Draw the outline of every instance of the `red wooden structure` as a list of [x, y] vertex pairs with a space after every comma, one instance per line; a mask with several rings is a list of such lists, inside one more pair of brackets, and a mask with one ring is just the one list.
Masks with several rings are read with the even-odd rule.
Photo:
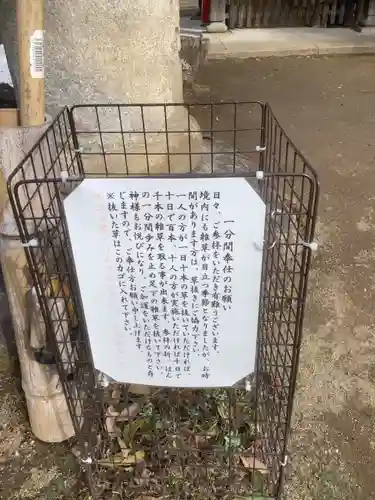
[[202, 0], [201, 15], [201, 19], [203, 24], [209, 24], [210, 20], [211, 0]]

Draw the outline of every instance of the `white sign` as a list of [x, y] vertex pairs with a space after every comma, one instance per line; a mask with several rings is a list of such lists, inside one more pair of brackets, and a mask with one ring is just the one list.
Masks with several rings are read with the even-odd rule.
[[63, 201], [95, 367], [119, 382], [172, 387], [220, 387], [231, 386], [254, 371], [265, 217], [265, 204], [244, 178], [187, 178], [181, 179], [125, 178], [121, 179], [86, 179]]

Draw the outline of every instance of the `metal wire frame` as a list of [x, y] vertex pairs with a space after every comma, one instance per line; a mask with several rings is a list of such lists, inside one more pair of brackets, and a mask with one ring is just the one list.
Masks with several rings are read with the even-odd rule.
[[[268, 105], [257, 103], [190, 104], [180, 130], [171, 127], [170, 115], [184, 110], [184, 105], [111, 105], [79, 106], [63, 110], [8, 180], [8, 191], [23, 244], [28, 245], [36, 237], [39, 246], [26, 246], [26, 252], [48, 333], [48, 344], [55, 355], [56, 365], [68, 403], [91, 493], [97, 497], [135, 498], [142, 494], [149, 494], [151, 478], [142, 477], [142, 472], [125, 468], [119, 476], [102, 464], [116, 444], [108, 434], [109, 404], [116, 392], [116, 400], [123, 408], [135, 403], [130, 386], [101, 388], [96, 379], [64, 215], [62, 201], [74, 184], [89, 176], [102, 177], [131, 175], [194, 176], [246, 176], [266, 202], [267, 212], [260, 306], [255, 391], [249, 393], [241, 386], [221, 391], [195, 391], [194, 396], [216, 401], [223, 410], [219, 420], [228, 438], [224, 446], [216, 446], [213, 452], [180, 441], [176, 447], [176, 439], [183, 434], [187, 420], [196, 418], [203, 424], [204, 416], [186, 414], [186, 391], [173, 389], [148, 397], [147, 401], [159, 414], [158, 444], [148, 447], [148, 469], [152, 477], [159, 477], [159, 484], [152, 484], [152, 496], [169, 496], [190, 498], [199, 494], [206, 498], [263, 495], [279, 498], [282, 488], [299, 358], [304, 308], [311, 257], [309, 245], [313, 238], [318, 198], [318, 185], [315, 172], [282, 130]], [[235, 446], [239, 415], [245, 411], [250, 414], [253, 436], [245, 451]], [[244, 490], [236, 465], [240, 458], [247, 461], [248, 491]], [[191, 116], [197, 116], [206, 144], [203, 152], [193, 145], [198, 133]], [[143, 450], [154, 431], [143, 429], [141, 442], [133, 444], [134, 452]], [[186, 135], [186, 150], [177, 151], [172, 148], [174, 138], [177, 133]], [[141, 175], [132, 165], [132, 159], [143, 161]], [[185, 160], [188, 173], [179, 173], [179, 160]], [[59, 287], [52, 290], [51, 280], [58, 277]], [[265, 172], [262, 180], [256, 179], [256, 170]], [[209, 441], [209, 428], [199, 435]], [[164, 171], [154, 166], [164, 161]], [[148, 123], [156, 114], [158, 124]], [[259, 471], [259, 464], [264, 464], [266, 471]], [[154, 137], [160, 142], [154, 150]], [[208, 483], [216, 489], [209, 492]], [[130, 427], [137, 420], [129, 420]]]

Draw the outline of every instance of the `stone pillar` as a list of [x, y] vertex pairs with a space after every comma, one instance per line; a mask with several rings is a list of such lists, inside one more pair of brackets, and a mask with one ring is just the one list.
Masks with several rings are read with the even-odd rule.
[[228, 28], [226, 24], [226, 0], [211, 0], [210, 24], [206, 28], [208, 32], [215, 33], [221, 33], [226, 32]]
[[[63, 106], [79, 104], [183, 103], [183, 84], [180, 58], [179, 13], [179, 0], [45, 0], [45, 64], [46, 111], [53, 118]], [[65, 401], [55, 372], [49, 373], [30, 357], [25, 338], [27, 327], [25, 307], [25, 295], [28, 289], [24, 274], [25, 256], [19, 241], [8, 243], [8, 234], [3, 227], [2, 260], [8, 295], [10, 299], [19, 355], [22, 367], [23, 385], [26, 394], [32, 428], [40, 440], [59, 441], [71, 436], [73, 432]], [[124, 133], [127, 152], [136, 153], [129, 161], [128, 173], [146, 173], [145, 145], [155, 156], [146, 164], [150, 172], [182, 172], [194, 167], [198, 157], [189, 158], [189, 151], [199, 152], [202, 146], [201, 135], [197, 124], [184, 107], [168, 108], [166, 114], [162, 108], [145, 108], [146, 134]], [[19, 79], [17, 55], [16, 4], [15, 0], [0, 0], [0, 30], [17, 96]], [[30, 146], [30, 131], [16, 131], [3, 133], [0, 150], [9, 170], [15, 168], [25, 151], [25, 142]], [[122, 127], [128, 131], [137, 130], [143, 124], [138, 109], [122, 111]], [[95, 113], [77, 113], [78, 126], [87, 130], [95, 128]], [[103, 118], [102, 127], [121, 132], [117, 113], [108, 113]], [[83, 163], [87, 172], [104, 174], [103, 168], [94, 156]], [[88, 134], [84, 148], [91, 149], [99, 140], [97, 134]], [[114, 156], [114, 164], [108, 166], [108, 172], [124, 164], [123, 158]], [[6, 158], [4, 141], [10, 139], [9, 149], [17, 162]], [[14, 226], [11, 212], [6, 212], [6, 223]], [[166, 118], [169, 131], [175, 132], [166, 139]], [[123, 148], [121, 140], [110, 146]], [[188, 130], [196, 132], [189, 141]], [[150, 134], [149, 130], [159, 130], [160, 134]], [[1, 164], [6, 179], [10, 170], [4, 172], [4, 163]], [[44, 425], [48, 416], [49, 424]]]
[[36, 323], [41, 323], [41, 311], [33, 310], [36, 318], [32, 319], [28, 310], [26, 295], [30, 288], [30, 284], [28, 278], [26, 256], [20, 240], [9, 201], [6, 197], [5, 183], [9, 175], [23, 158], [48, 125], [48, 120], [44, 127], [19, 127], [15, 128], [7, 127], [0, 127], [0, 163], [2, 171], [0, 173], [0, 212], [1, 216], [0, 235], [0, 258], [12, 319], [22, 378], [22, 387], [25, 394], [31, 428], [37, 438], [47, 442], [60, 442], [74, 436], [74, 430], [63, 391], [55, 367], [49, 367], [39, 364], [33, 355], [31, 337], [35, 329], [41, 335]]

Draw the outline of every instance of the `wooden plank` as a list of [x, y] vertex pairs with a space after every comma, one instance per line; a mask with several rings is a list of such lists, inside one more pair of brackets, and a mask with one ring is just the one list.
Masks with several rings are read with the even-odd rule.
[[246, 26], [245, 22], [246, 16], [246, 7], [245, 0], [242, 0], [242, 1], [238, 7], [237, 26], [237, 27], [241, 28], [245, 28]]
[[265, 1], [263, 0], [258, 0], [256, 15], [256, 27], [261, 27], [265, 26], [264, 23], [264, 5]]
[[345, 11], [345, 3], [343, 2], [341, 2], [341, 4], [339, 8], [338, 19], [338, 24], [341, 25], [344, 23]]
[[298, 26], [304, 26], [305, 24], [305, 19], [306, 11], [307, 7], [306, 0], [299, 0], [298, 17]]
[[313, 24], [315, 11], [315, 4], [314, 0], [310, 0], [308, 3], [308, 4], [305, 17], [305, 24], [306, 26], [310, 26]]
[[[271, 27], [294, 26], [325, 26], [329, 23], [334, 24], [340, 12], [341, 0], [332, 0], [332, 4], [327, 1], [321, 2], [321, 0], [231, 0], [229, 15], [229, 26], [231, 29], [238, 28], [252, 28]], [[361, 11], [363, 0], [359, 0], [357, 18], [363, 18]]]
[[335, 24], [337, 9], [337, 0], [332, 0], [331, 6], [330, 19], [330, 24], [333, 25]]
[[365, 19], [365, 4], [364, 0], [357, 0], [356, 7], [355, 15], [355, 19], [356, 23], [361, 24], [363, 24]]
[[237, 26], [238, 6], [238, 0], [232, 0], [230, 4], [229, 13], [229, 28], [231, 29], [235, 29]]
[[284, 0], [282, 3], [281, 7], [279, 7], [279, 13], [280, 11], [279, 17], [279, 21], [278, 21], [280, 26], [286, 26], [293, 25], [292, 17], [291, 17], [293, 9], [291, 4], [289, 0]]
[[267, 27], [271, 25], [272, 23], [272, 19], [274, 10], [273, 8], [276, 0], [262, 0], [259, 7], [260, 7], [261, 14], [260, 21], [260, 27]]
[[253, 13], [252, 4], [253, 0], [248, 0], [246, 11], [246, 15], [245, 24], [247, 28], [251, 28], [252, 27], [253, 19]]
[[36, 126], [44, 124], [45, 116], [44, 89], [44, 57], [43, 40], [44, 18], [44, 0], [17, 0], [17, 28], [19, 55], [20, 79], [19, 83], [20, 95], [20, 122], [22, 126]]
[[252, 0], [252, 27], [254, 28], [258, 28], [258, 18], [259, 4], [260, 0]]
[[321, 26], [321, 10], [322, 6], [320, 2], [320, 0], [312, 0], [312, 4], [310, 16], [307, 22], [309, 26], [316, 27]]
[[293, 24], [297, 25], [298, 27], [301, 23], [301, 0], [295, 0], [294, 7], [294, 18], [295, 20]]
[[274, 25], [281, 26], [282, 26], [282, 21], [283, 9], [287, 8], [288, 4], [286, 0], [276, 0], [275, 4], [274, 17]]
[[323, 6], [323, 10], [321, 24], [323, 27], [327, 27], [328, 18], [329, 12], [329, 4], [325, 2], [324, 2]]

